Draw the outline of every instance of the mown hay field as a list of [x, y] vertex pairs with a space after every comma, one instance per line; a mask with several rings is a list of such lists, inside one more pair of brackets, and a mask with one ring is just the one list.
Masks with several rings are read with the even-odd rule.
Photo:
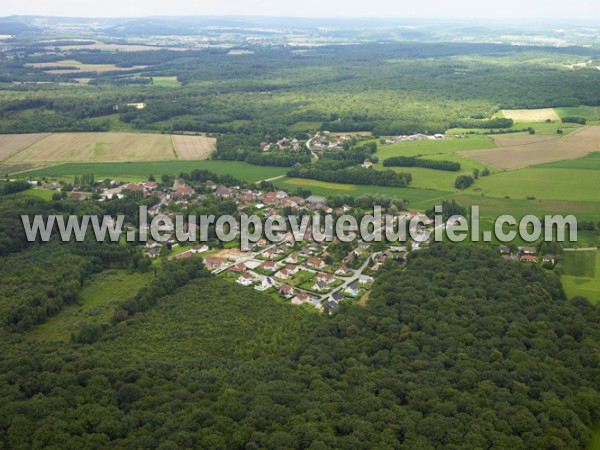
[[34, 134], [14, 134], [0, 135], [0, 161], [4, 161], [14, 155], [30, 146], [48, 136], [48, 134], [42, 133], [38, 133]]
[[4, 161], [9, 164], [26, 163], [93, 162], [153, 161], [174, 160], [176, 157], [170, 135], [108, 132], [109, 133], [56, 133], [45, 137]]
[[510, 147], [533, 144], [560, 138], [555, 135], [533, 135], [527, 134], [523, 135], [517, 134], [506, 134], [504, 135], [496, 135], [492, 136], [492, 138], [498, 147]]
[[564, 137], [526, 144], [500, 147], [501, 148], [479, 150], [460, 153], [484, 164], [500, 169], [512, 170], [542, 164], [565, 160], [580, 158], [592, 152], [600, 152], [600, 126], [584, 127]]
[[519, 110], [502, 110], [501, 112], [504, 117], [510, 119], [514, 121], [544, 121], [548, 120], [555, 121], [559, 121], [560, 117], [553, 108], [545, 108], [543, 109]]
[[199, 160], [208, 159], [216, 147], [216, 139], [202, 136], [173, 135], [172, 140], [173, 146], [178, 159], [185, 160]]

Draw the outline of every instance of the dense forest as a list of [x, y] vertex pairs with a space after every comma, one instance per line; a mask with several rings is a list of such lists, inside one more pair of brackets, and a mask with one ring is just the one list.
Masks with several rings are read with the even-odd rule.
[[[376, 135], [389, 135], [442, 132], [455, 125], [501, 130], [511, 125], [510, 119], [488, 119], [500, 109], [550, 107], [599, 104], [600, 71], [593, 69], [566, 70], [563, 65], [568, 61], [598, 58], [596, 50], [582, 47], [555, 48], [486, 44], [450, 43], [385, 42], [356, 45], [297, 48], [248, 46], [252, 54], [233, 56], [225, 49], [212, 48], [201, 51], [175, 51], [105, 52], [85, 49], [43, 54], [35, 43], [21, 46], [0, 55], [0, 132], [28, 132], [53, 130], [98, 131], [116, 127], [107, 117], [116, 114], [120, 127], [167, 132], [180, 131], [197, 131], [217, 133], [241, 133], [249, 136], [274, 132], [289, 133], [323, 130], [335, 132], [371, 131]], [[84, 67], [71, 74], [50, 74], [28, 64], [57, 62], [71, 59], [86, 64], [114, 64], [119, 70], [138, 65], [146, 68], [102, 73], [86, 72]], [[147, 83], [155, 77], [176, 77], [178, 87], [162, 87]], [[144, 110], [126, 107], [129, 102], [146, 102]], [[74, 79], [92, 77], [92, 85], [80, 85]], [[48, 81], [52, 84], [28, 84]]]
[[98, 331], [91, 343], [56, 344], [36, 342], [25, 335], [2, 331], [0, 410], [0, 442], [9, 447], [199, 448], [214, 449], [241, 448], [407, 448], [583, 448], [600, 416], [600, 395], [597, 390], [600, 331], [600, 310], [584, 299], [566, 300], [557, 277], [534, 267], [504, 260], [489, 250], [465, 245], [437, 245], [410, 256], [406, 270], [394, 262], [387, 264], [365, 307], [346, 303], [330, 317], [274, 301], [271, 297], [213, 278], [181, 281], [180, 288], [160, 296], [153, 307]]

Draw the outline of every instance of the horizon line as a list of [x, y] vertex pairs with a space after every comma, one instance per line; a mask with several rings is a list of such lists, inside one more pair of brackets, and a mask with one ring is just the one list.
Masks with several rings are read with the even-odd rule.
[[161, 14], [155, 15], [93, 16], [73, 15], [73, 16], [61, 14], [54, 15], [50, 14], [10, 14], [4, 16], [0, 16], [0, 20], [12, 18], [39, 18], [117, 20], [136, 19], [154, 19], [158, 18], [169, 19], [192, 19], [196, 18], [211, 19], [287, 19], [310, 20], [322, 20], [345, 21], [343, 20], [393, 22], [393, 21], [448, 22], [458, 23], [463, 22], [485, 21], [489, 23], [503, 23], [508, 21], [520, 23], [525, 22], [531, 22], [530, 25], [534, 27], [542, 22], [577, 22], [584, 23], [596, 21], [588, 17], [541, 17], [537, 18], [517, 17], [498, 17], [474, 16], [470, 17], [410, 16], [385, 17], [381, 16], [307, 16], [293, 15], [235, 14], [221, 14], [165, 15]]

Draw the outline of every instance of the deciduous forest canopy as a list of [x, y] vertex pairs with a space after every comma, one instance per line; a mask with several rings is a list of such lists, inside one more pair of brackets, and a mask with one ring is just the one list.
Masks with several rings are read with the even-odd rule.
[[153, 307], [105, 330], [92, 345], [74, 343], [66, 345], [32, 343], [22, 335], [3, 330], [1, 439], [10, 446], [79, 448], [91, 445], [124, 448], [140, 447], [251, 448], [432, 448], [577, 448], [587, 441], [600, 412], [600, 395], [597, 391], [600, 311], [583, 299], [567, 301], [557, 278], [537, 268], [508, 262], [488, 250], [467, 246], [438, 245], [411, 256], [406, 271], [391, 263], [377, 282], [367, 306], [343, 306], [331, 317], [315, 315], [215, 279], [202, 278], [158, 299]]

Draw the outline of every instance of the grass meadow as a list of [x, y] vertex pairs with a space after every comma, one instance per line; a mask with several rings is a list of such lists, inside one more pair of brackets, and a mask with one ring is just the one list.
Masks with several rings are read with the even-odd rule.
[[527, 168], [519, 170], [504, 172], [481, 178], [468, 190], [472, 193], [479, 193], [492, 197], [525, 199], [530, 196], [539, 199], [568, 200], [577, 201], [600, 201], [599, 178], [597, 172], [573, 169], [551, 168]]
[[576, 159], [559, 161], [545, 164], [537, 166], [539, 168], [560, 168], [571, 169], [594, 170], [600, 170], [600, 152], [593, 152], [581, 158]]
[[68, 163], [29, 172], [25, 175], [33, 178], [57, 176], [55, 177], [93, 174], [97, 177], [146, 177], [151, 174], [158, 176], [165, 174], [170, 175], [177, 175], [183, 172], [189, 172], [195, 169], [212, 171], [218, 175], [231, 175], [241, 180], [253, 182], [286, 174], [287, 168], [255, 166], [242, 162], [208, 160], [190, 161], [175, 160], [177, 161], [124, 163]]
[[95, 275], [83, 288], [79, 296], [79, 303], [64, 308], [55, 316], [51, 318], [45, 323], [36, 327], [28, 334], [29, 338], [45, 341], [67, 341], [70, 337], [70, 333], [78, 331], [78, 325], [81, 320], [103, 323], [111, 319], [116, 304], [133, 297], [149, 280], [152, 274], [128, 273], [124, 270], [108, 270]]
[[413, 156], [443, 154], [465, 151], [491, 148], [495, 148], [496, 146], [492, 139], [486, 136], [471, 136], [464, 138], [449, 138], [442, 140], [409, 141], [390, 144], [380, 145], [376, 154], [381, 161], [388, 158], [398, 156]]
[[573, 298], [577, 296], [583, 296], [588, 298], [591, 302], [596, 303], [600, 301], [600, 252], [596, 251], [578, 252], [566, 253], [562, 255], [561, 265], [563, 273], [561, 279], [566, 293], [569, 298]]

